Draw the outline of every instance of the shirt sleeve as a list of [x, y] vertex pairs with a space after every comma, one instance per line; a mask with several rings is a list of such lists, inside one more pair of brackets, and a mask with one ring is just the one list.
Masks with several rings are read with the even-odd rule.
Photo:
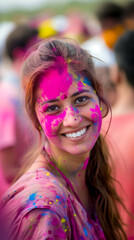
[[36, 240], [34, 239], [39, 240], [67, 240], [67, 233], [64, 224], [62, 223], [63, 221], [58, 215], [57, 213], [48, 209], [35, 209], [31, 211], [26, 215], [24, 216], [20, 227], [19, 232], [17, 235], [17, 239], [22, 240]]

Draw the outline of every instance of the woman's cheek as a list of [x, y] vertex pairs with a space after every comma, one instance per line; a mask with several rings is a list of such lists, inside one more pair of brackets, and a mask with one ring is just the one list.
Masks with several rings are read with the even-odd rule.
[[94, 124], [98, 126], [98, 133], [99, 133], [101, 128], [102, 122], [102, 117], [99, 105], [96, 104], [94, 108], [90, 108], [91, 114], [91, 119], [94, 123]]
[[44, 116], [44, 117], [41, 122], [41, 123], [43, 130], [47, 137], [53, 137], [57, 135], [60, 127], [61, 122], [62, 122], [65, 115], [65, 112], [62, 113], [58, 115], [52, 115]]

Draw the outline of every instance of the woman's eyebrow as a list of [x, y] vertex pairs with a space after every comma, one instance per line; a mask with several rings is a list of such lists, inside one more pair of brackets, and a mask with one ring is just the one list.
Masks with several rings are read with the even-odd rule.
[[89, 93], [89, 90], [84, 89], [82, 90], [81, 90], [77, 92], [70, 96], [72, 97], [76, 96], [82, 93], [87, 92]]
[[[77, 92], [76, 92], [70, 96], [72, 97], [76, 96], [84, 92], [89, 92], [89, 90], [84, 89], [82, 90], [81, 90]], [[44, 101], [41, 105], [47, 104], [45, 103], [50, 103], [57, 102], [60, 100], [58, 99], [50, 99], [52, 100]]]
[[40, 105], [43, 105], [47, 103], [58, 102], [60, 100], [58, 99], [50, 99], [52, 100], [45, 101]]

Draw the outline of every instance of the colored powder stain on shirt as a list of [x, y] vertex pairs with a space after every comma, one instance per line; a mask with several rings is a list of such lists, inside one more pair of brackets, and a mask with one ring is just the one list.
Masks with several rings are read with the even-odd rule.
[[29, 196], [29, 200], [31, 201], [35, 200], [36, 194], [37, 193], [34, 193]]
[[86, 238], [88, 235], [86, 228], [84, 228], [84, 231]]
[[41, 216], [43, 216], [50, 215], [48, 213], [42, 213]]
[[[96, 233], [94, 227], [96, 223], [93, 221], [91, 228], [85, 211], [83, 208], [71, 194], [67, 192], [66, 188], [62, 184], [62, 188], [59, 187], [59, 182], [52, 185], [54, 179], [51, 174], [47, 178], [47, 170], [45, 169], [39, 171], [39, 180], [42, 176], [41, 183], [41, 189], [35, 190], [37, 180], [35, 180], [36, 172], [31, 173], [32, 178], [29, 178], [29, 174], [25, 174], [26, 197], [22, 189], [21, 196], [18, 190], [14, 199], [9, 203], [11, 207], [9, 212], [10, 216], [6, 215], [10, 224], [11, 228], [14, 228], [15, 234], [18, 233], [16, 226], [16, 222], [21, 218], [24, 222], [23, 226], [19, 229], [19, 235], [25, 236], [27, 230], [28, 235], [21, 239], [30, 240], [29, 235], [34, 235], [34, 239], [39, 239], [41, 235], [43, 240], [48, 238], [55, 239], [55, 234], [57, 239], [69, 239], [71, 235], [72, 239], [75, 239], [74, 233], [77, 228], [77, 239], [81, 240], [92, 239], [91, 236], [95, 240], [100, 239], [105, 240], [101, 227], [96, 229]], [[70, 215], [67, 215], [67, 211], [69, 208], [69, 212], [72, 212], [72, 208], [76, 210]], [[21, 188], [22, 180], [18, 184], [17, 190]], [[22, 215], [20, 211], [20, 206], [25, 213], [25, 216]], [[27, 208], [27, 205], [30, 203], [31, 208]], [[66, 203], [68, 209], [64, 209]], [[15, 210], [19, 214], [15, 216]], [[42, 180], [44, 177], [44, 184], [42, 184]], [[58, 204], [53, 204], [56, 203], [56, 200], [58, 200]], [[36, 202], [36, 205], [33, 207], [34, 202]], [[35, 184], [32, 183], [34, 178]], [[53, 195], [49, 194], [54, 191]], [[49, 202], [53, 202], [50, 206]], [[10, 197], [12, 193], [11, 189], [10, 195]], [[30, 190], [29, 196], [27, 194]], [[11, 211], [14, 213], [10, 215]], [[42, 194], [42, 198], [38, 198], [41, 196]], [[31, 202], [28, 200], [32, 200], [33, 202]], [[39, 211], [35, 211], [36, 208]], [[19, 205], [22, 203], [24, 205]], [[61, 206], [59, 203], [60, 200]], [[65, 204], [62, 202], [65, 201]], [[15, 187], [16, 190], [16, 184]], [[17, 200], [20, 199], [20, 201]]]
[[60, 196], [58, 195], [56, 195], [56, 198], [60, 199]]
[[61, 220], [61, 223], [64, 223], [65, 221], [65, 219], [63, 217]]

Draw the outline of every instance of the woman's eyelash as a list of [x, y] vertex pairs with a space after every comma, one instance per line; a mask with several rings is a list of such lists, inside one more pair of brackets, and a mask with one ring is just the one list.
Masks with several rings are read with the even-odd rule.
[[[51, 105], [53, 106], [49, 106], [42, 110], [44, 111], [41, 112], [49, 112], [50, 113], [58, 111], [60, 108], [58, 105]], [[89, 98], [88, 96], [82, 96], [75, 99], [75, 104], [81, 104], [86, 102]]]
[[58, 111], [59, 110], [59, 106], [55, 105], [51, 105], [53, 106], [49, 106], [42, 112], [51, 112]]
[[90, 98], [87, 96], [80, 96], [82, 97], [77, 97], [79, 98], [75, 99], [75, 102], [76, 104], [79, 103], [77, 104], [84, 103]]

